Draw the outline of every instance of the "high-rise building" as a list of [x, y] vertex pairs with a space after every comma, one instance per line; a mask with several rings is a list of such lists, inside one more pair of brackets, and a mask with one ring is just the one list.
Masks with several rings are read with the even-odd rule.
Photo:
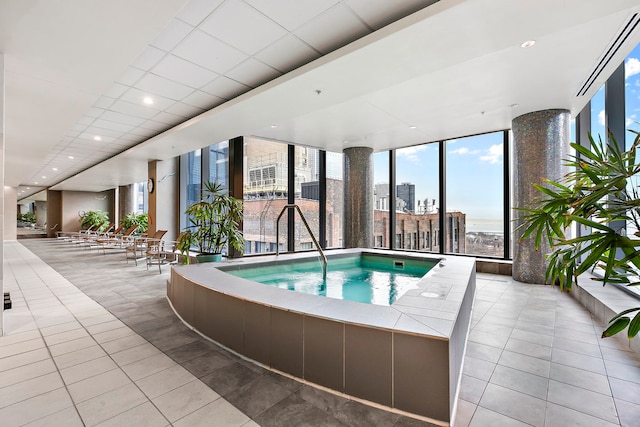
[[405, 203], [404, 209], [411, 212], [415, 212], [415, 185], [410, 183], [403, 183], [396, 186], [396, 198], [404, 201]]

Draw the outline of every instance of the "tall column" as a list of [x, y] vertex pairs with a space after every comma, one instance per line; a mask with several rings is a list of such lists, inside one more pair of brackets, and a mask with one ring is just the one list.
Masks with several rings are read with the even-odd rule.
[[179, 232], [179, 160], [177, 157], [172, 159], [161, 161], [156, 160], [148, 162], [148, 177], [154, 181], [154, 188], [149, 194], [148, 204], [149, 224], [148, 232], [150, 236], [158, 230], [167, 230], [165, 237], [166, 241], [174, 240], [177, 236]]
[[373, 159], [373, 149], [365, 147], [354, 147], [344, 149], [344, 248], [369, 248], [373, 246]]
[[[562, 109], [553, 109], [529, 113], [515, 118], [512, 122], [514, 161], [514, 214], [516, 228], [522, 223], [522, 217], [527, 214], [516, 209], [521, 208], [529, 208], [535, 205], [542, 195], [532, 186], [533, 184], [541, 184], [543, 179], [559, 180], [570, 170], [563, 164], [569, 153], [570, 125], [570, 111]], [[547, 264], [545, 254], [550, 253], [550, 247], [544, 238], [540, 250], [535, 250], [535, 236], [522, 240], [518, 239], [523, 231], [519, 230], [514, 238], [513, 277], [520, 282], [544, 284]]]
[[131, 184], [127, 185], [118, 187], [118, 222], [121, 222], [125, 216], [129, 213], [136, 211], [135, 200], [136, 202], [136, 184]]

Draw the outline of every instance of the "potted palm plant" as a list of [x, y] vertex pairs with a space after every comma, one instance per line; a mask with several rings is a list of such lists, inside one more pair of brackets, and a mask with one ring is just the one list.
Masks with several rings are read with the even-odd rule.
[[212, 182], [204, 182], [203, 198], [189, 206], [185, 212], [188, 217], [189, 223], [178, 241], [178, 248], [187, 264], [191, 260], [187, 254], [194, 246], [200, 252], [196, 257], [199, 263], [220, 261], [222, 257], [222, 252], [225, 247], [242, 251], [244, 247], [244, 239], [238, 224], [242, 221], [243, 209], [242, 201], [229, 195], [221, 184]]
[[[640, 133], [632, 131], [636, 136], [632, 146], [626, 151], [621, 151], [613, 136], [609, 134], [609, 144], [594, 140], [590, 135], [590, 148], [571, 143], [577, 154], [566, 161], [574, 170], [558, 182], [546, 180], [544, 185], [535, 185], [542, 197], [535, 206], [522, 210], [527, 212], [521, 227], [524, 231], [521, 238], [534, 237], [538, 249], [545, 238], [551, 246], [552, 252], [547, 255], [549, 262], [546, 274], [549, 283], [559, 285], [562, 290], [569, 290], [580, 274], [600, 267], [603, 276], [593, 278], [606, 284], [619, 284], [627, 286], [640, 286], [640, 194], [639, 190], [640, 164], [636, 155], [640, 144]], [[628, 338], [634, 338], [640, 331], [640, 307], [634, 307], [620, 313], [612, 318], [608, 327], [603, 333], [603, 337], [612, 336], [626, 329]], [[589, 227], [593, 230], [590, 234], [573, 238], [564, 234], [573, 224]], [[622, 222], [629, 224], [631, 233], [621, 233], [618, 226]]]

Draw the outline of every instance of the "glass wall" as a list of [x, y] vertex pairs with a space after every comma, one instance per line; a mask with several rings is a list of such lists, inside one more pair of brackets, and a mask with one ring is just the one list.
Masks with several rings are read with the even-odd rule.
[[374, 238], [373, 246], [377, 248], [389, 248], [391, 239], [395, 238], [395, 234], [390, 234], [389, 209], [390, 197], [389, 190], [390, 186], [389, 167], [389, 150], [384, 152], [374, 153], [373, 157], [374, 167]]
[[[273, 253], [276, 249], [276, 220], [283, 207], [287, 204], [288, 190], [288, 148], [286, 144], [246, 137], [244, 145], [244, 215], [243, 224], [246, 243], [245, 248], [245, 254], [262, 253]], [[280, 220], [279, 239], [280, 250], [287, 250], [287, 214]]]
[[438, 212], [440, 179], [439, 164], [439, 143], [430, 143], [396, 150], [396, 177], [395, 181], [396, 193], [395, 209], [396, 225], [396, 239], [395, 248], [420, 251], [440, 251], [437, 237], [439, 226], [439, 217]]
[[209, 179], [210, 181], [219, 183], [228, 189], [229, 169], [229, 145], [228, 141], [224, 141], [217, 144], [211, 145], [208, 149], [209, 157], [208, 161], [209, 165]]
[[343, 153], [326, 152], [326, 248], [339, 248], [343, 246], [343, 222], [344, 196], [343, 173]]
[[[320, 183], [319, 178], [319, 168], [320, 166], [318, 149], [300, 146], [296, 146], [294, 164], [295, 171], [294, 180], [294, 190], [295, 202], [300, 208], [314, 236], [318, 239], [319, 233], [319, 187]], [[294, 243], [295, 242], [295, 251], [315, 249], [312, 238], [296, 212]]]
[[199, 149], [187, 154], [187, 162], [186, 203], [186, 207], [200, 200], [202, 179], [202, 169], [201, 156], [202, 150]]
[[486, 134], [446, 141], [446, 204], [447, 208], [446, 223], [445, 252], [500, 257], [504, 256], [504, 223], [503, 146], [504, 132]]

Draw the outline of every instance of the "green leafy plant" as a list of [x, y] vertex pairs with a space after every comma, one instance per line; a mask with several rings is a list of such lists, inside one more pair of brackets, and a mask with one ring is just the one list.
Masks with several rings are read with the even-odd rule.
[[[189, 206], [185, 212], [189, 219], [189, 223], [178, 242], [178, 248], [183, 255], [188, 254], [192, 247], [197, 247], [201, 254], [220, 254], [225, 247], [235, 248], [238, 252], [244, 249], [244, 239], [238, 225], [242, 220], [243, 206], [242, 201], [227, 194], [222, 184], [211, 182], [205, 182], [203, 194], [201, 200]], [[189, 263], [189, 256], [184, 256], [185, 263]]]
[[148, 231], [148, 213], [143, 213], [129, 212], [121, 221], [121, 223], [124, 227], [124, 229], [128, 229], [134, 225], [139, 225], [134, 232], [139, 234]]
[[17, 216], [17, 220], [26, 223], [32, 224], [36, 223], [36, 217], [35, 213], [31, 212], [27, 212], [23, 214], [18, 213]]
[[[640, 143], [640, 133], [633, 131], [636, 136], [630, 149], [624, 152], [619, 149], [614, 137], [610, 134], [608, 144], [589, 136], [590, 148], [572, 142], [576, 154], [565, 161], [573, 170], [560, 181], [545, 180], [545, 185], [534, 185], [541, 194], [541, 198], [534, 208], [520, 209], [526, 212], [523, 223], [519, 228], [524, 230], [521, 239], [534, 236], [536, 247], [540, 248], [543, 239], [547, 239], [553, 251], [547, 255], [549, 262], [546, 274], [549, 283], [559, 285], [562, 290], [569, 290], [580, 274], [598, 268], [602, 269], [602, 277], [593, 278], [604, 283], [640, 286], [640, 232], [636, 231], [630, 236], [620, 232], [619, 223], [624, 222], [640, 230], [640, 195], [637, 182], [640, 166], [637, 162], [637, 150]], [[610, 320], [609, 326], [601, 336], [608, 337], [627, 329], [627, 335], [630, 339], [636, 336], [640, 330], [640, 306], [622, 312]], [[564, 234], [574, 224], [592, 228], [592, 232], [588, 235], [572, 238]]]
[[109, 219], [108, 213], [101, 210], [88, 211], [81, 215], [79, 219], [82, 228], [88, 228], [92, 226], [97, 226], [103, 224], [98, 230], [102, 231], [107, 228]]

